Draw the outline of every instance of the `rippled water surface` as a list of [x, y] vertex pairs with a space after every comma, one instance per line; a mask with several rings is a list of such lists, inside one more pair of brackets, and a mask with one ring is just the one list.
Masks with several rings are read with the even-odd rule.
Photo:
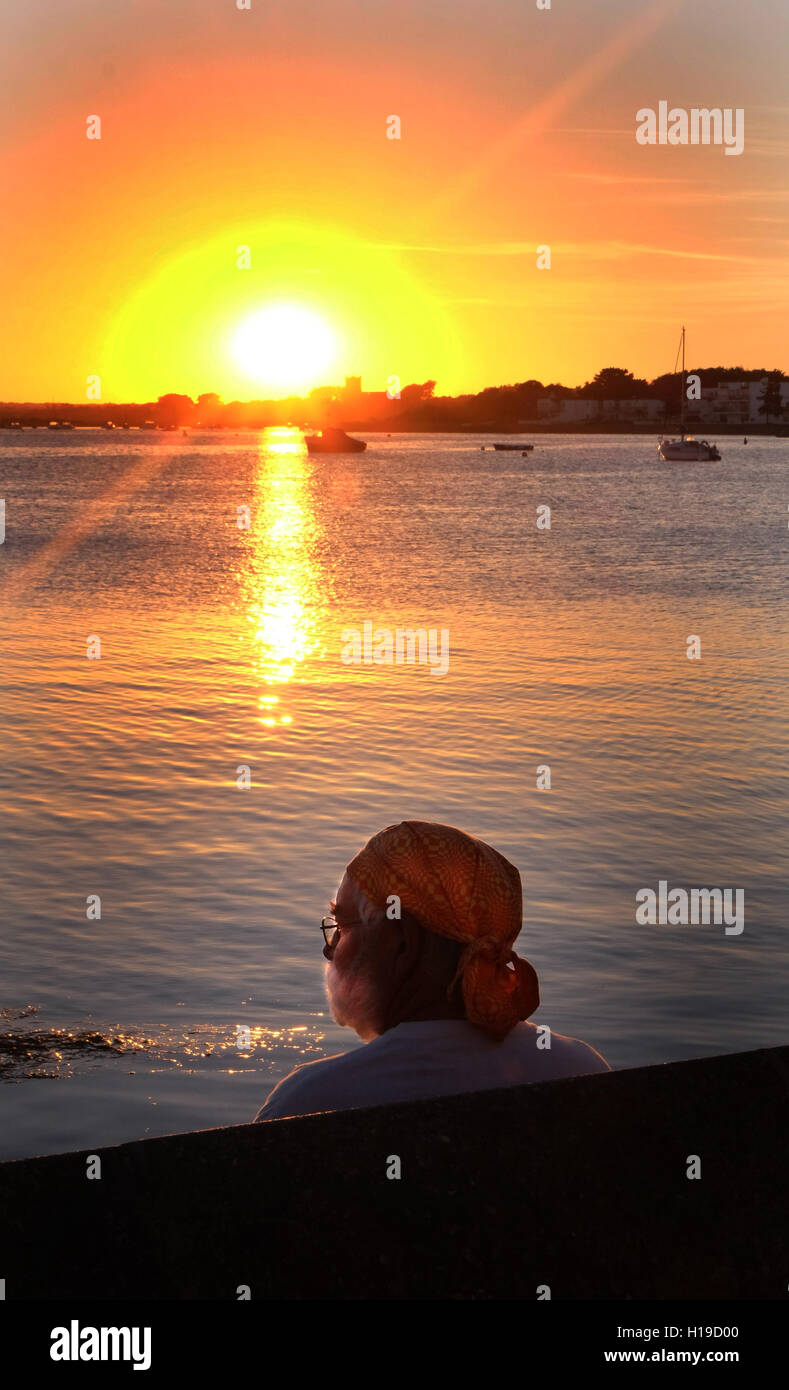
[[[0, 983], [0, 1157], [55, 1151], [251, 1119], [273, 1083], [295, 1065], [357, 1044], [326, 1012], [319, 921], [348, 860], [373, 830], [406, 817], [449, 821], [488, 839], [519, 866], [525, 883], [525, 925], [518, 949], [537, 965], [544, 1000], [534, 1020], [591, 1042], [617, 1067], [786, 1043], [789, 960], [786, 932], [786, 480], [789, 440], [723, 441], [720, 465], [660, 465], [651, 437], [536, 437], [532, 456], [492, 452], [489, 438], [373, 435], [364, 455], [308, 458], [297, 434], [128, 435], [0, 433], [0, 494], [6, 498], [6, 540], [1, 549], [5, 838]], [[744, 888], [746, 929], [635, 926], [635, 893], [662, 880], [680, 886]], [[437, 676], [428, 665], [343, 664], [343, 629], [363, 626], [449, 629], [449, 672]], [[537, 529], [537, 507], [551, 506], [551, 530]], [[551, 790], [537, 789], [537, 767], [551, 766]], [[688, 636], [701, 638], [701, 661], [686, 658]], [[87, 916], [92, 895], [101, 898], [101, 917]], [[239, 1047], [237, 1027], [250, 1028], [249, 1047]]]

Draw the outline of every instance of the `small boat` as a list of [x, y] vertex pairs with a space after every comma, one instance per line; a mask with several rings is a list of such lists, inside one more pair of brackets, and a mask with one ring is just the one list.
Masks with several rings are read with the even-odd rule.
[[705, 461], [719, 461], [722, 457], [715, 444], [711, 444], [706, 440], [698, 440], [691, 436], [683, 436], [678, 440], [665, 440], [660, 442], [658, 448], [659, 456], [665, 461], [684, 461], [688, 462]]
[[660, 440], [658, 444], [658, 456], [665, 461], [698, 462], [696, 461], [719, 461], [722, 457], [715, 444], [711, 444], [706, 440], [699, 440], [685, 434], [686, 375], [685, 370], [685, 329], [683, 325], [681, 337], [681, 352], [682, 356], [680, 418], [681, 437], [677, 440]]
[[75, 428], [73, 422], [54, 420], [49, 422], [48, 423], [47, 428], [51, 430], [71, 430]]
[[493, 448], [497, 451], [514, 451], [525, 452], [533, 450], [534, 444], [514, 443], [494, 443]]
[[367, 446], [366, 442], [348, 436], [341, 428], [325, 428], [319, 434], [305, 435], [305, 442], [309, 454], [330, 453], [352, 453], [364, 451]]

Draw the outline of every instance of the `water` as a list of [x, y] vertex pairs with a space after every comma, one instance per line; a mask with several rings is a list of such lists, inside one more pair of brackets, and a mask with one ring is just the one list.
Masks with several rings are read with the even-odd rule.
[[[593, 1043], [616, 1068], [787, 1043], [785, 680], [787, 647], [782, 565], [787, 539], [785, 479], [789, 440], [725, 441], [720, 465], [660, 465], [651, 437], [538, 437], [531, 457], [480, 451], [484, 436], [373, 436], [365, 455], [311, 458], [288, 432], [228, 435], [0, 434], [0, 495], [7, 499], [7, 539], [1, 551], [4, 623], [4, 797], [7, 813], [0, 954], [0, 1157], [18, 1157], [251, 1119], [273, 1084], [296, 1064], [359, 1044], [327, 1014], [319, 923], [347, 862], [371, 832], [404, 818], [445, 820], [485, 837], [522, 870], [526, 923], [517, 948], [537, 966], [544, 1000], [534, 1020]], [[746, 931], [635, 926], [635, 892], [664, 878], [673, 886], [744, 888]], [[343, 665], [342, 630], [363, 625], [450, 629], [450, 670], [442, 677], [419, 665]], [[551, 765], [552, 790], [537, 790], [537, 766]], [[536, 507], [551, 505], [552, 529], [537, 530]], [[701, 637], [702, 660], [686, 659], [688, 635]], [[252, 1049], [238, 1050], [237, 1026], [251, 1028]], [[88, 896], [101, 896], [101, 920], [87, 918]], [[101, 659], [87, 659], [88, 638], [101, 638]], [[250, 789], [236, 785], [241, 766], [250, 767]]]

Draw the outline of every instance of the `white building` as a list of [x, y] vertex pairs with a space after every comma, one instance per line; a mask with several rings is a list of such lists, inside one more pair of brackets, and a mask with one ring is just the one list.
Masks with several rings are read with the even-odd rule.
[[537, 408], [538, 418], [557, 423], [577, 423], [599, 421], [662, 421], [664, 417], [664, 406], [660, 400], [645, 398], [614, 400], [600, 400], [593, 398], [561, 398], [550, 396], [538, 397]]
[[[713, 387], [701, 387], [701, 400], [687, 402], [686, 420], [689, 425], [696, 423], [741, 426], [766, 423], [767, 417], [760, 410], [767, 377], [757, 381], [724, 381]], [[789, 382], [781, 382], [780, 387], [781, 412], [770, 411], [770, 423], [789, 417]]]
[[[667, 413], [663, 400], [644, 398], [601, 401], [591, 397], [566, 399], [553, 396], [541, 396], [537, 402], [537, 419], [563, 424], [613, 421], [651, 422], [661, 426], [665, 423], [672, 429], [678, 425], [679, 401]], [[687, 400], [685, 418], [689, 431], [698, 426], [744, 426], [766, 423], [766, 416], [759, 412], [767, 377], [757, 381], [727, 381], [701, 388], [701, 400]], [[770, 423], [789, 420], [789, 380], [780, 384], [781, 411], [770, 413]]]

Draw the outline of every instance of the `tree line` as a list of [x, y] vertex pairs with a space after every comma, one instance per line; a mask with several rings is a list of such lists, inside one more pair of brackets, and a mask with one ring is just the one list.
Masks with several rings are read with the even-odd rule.
[[[0, 425], [12, 422], [45, 424], [52, 419], [96, 425], [218, 428], [258, 428], [281, 425], [319, 428], [330, 423], [357, 426], [386, 423], [394, 428], [450, 429], [537, 420], [540, 397], [624, 402], [640, 399], [663, 400], [667, 414], [676, 409], [681, 389], [681, 372], [666, 373], [649, 382], [619, 367], [604, 367], [582, 386], [570, 387], [558, 382], [544, 383], [535, 379], [485, 388], [479, 392], [448, 396], [436, 395], [436, 380], [407, 385], [390, 399], [385, 392], [365, 393], [357, 397], [329, 396], [325, 388], [318, 388], [307, 395], [274, 399], [224, 402], [216, 392], [204, 392], [195, 398], [181, 393], [165, 393], [152, 403], [0, 403]], [[700, 377], [702, 391], [729, 381], [763, 381], [759, 410], [767, 420], [781, 418], [781, 384], [789, 378], [779, 369], [737, 367], [692, 368], [688, 372]]]

